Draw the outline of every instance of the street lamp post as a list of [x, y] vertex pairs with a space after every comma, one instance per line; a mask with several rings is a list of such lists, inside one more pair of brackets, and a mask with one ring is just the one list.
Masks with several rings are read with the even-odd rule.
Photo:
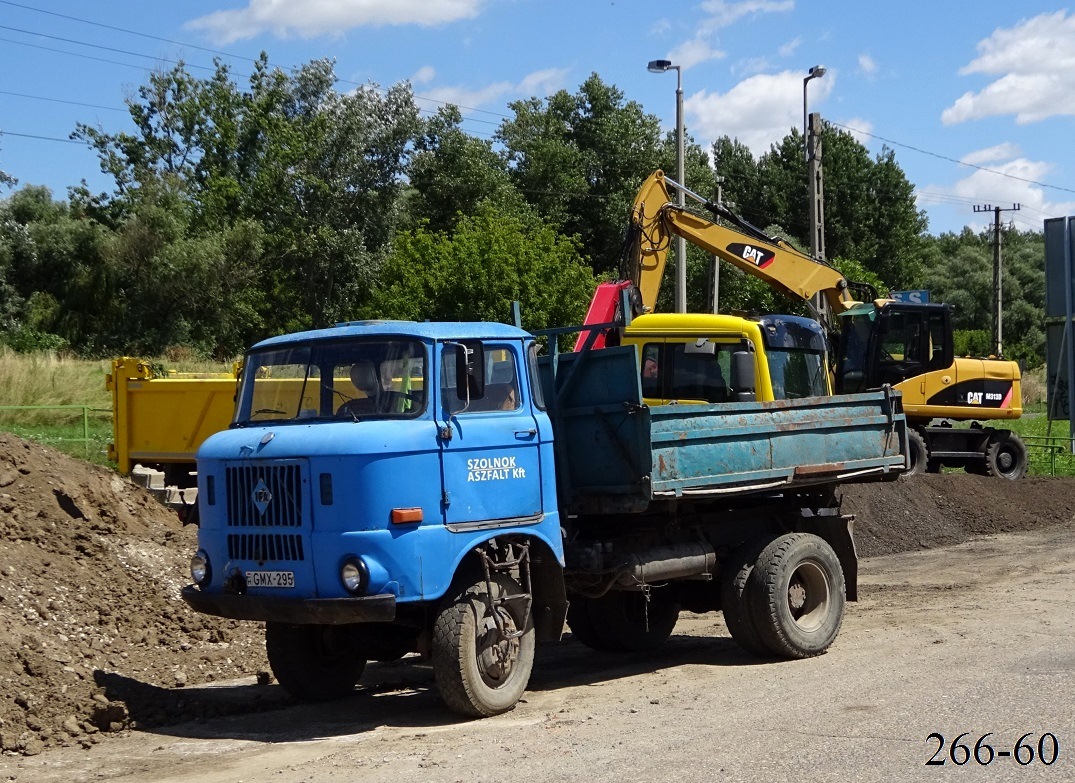
[[[681, 66], [672, 64], [670, 60], [654, 60], [649, 62], [647, 67], [650, 72], [659, 73], [675, 70], [677, 74], [676, 103], [677, 170], [677, 181], [681, 186], [685, 185], [684, 123], [683, 116], [683, 98]], [[686, 239], [680, 235], [677, 239], [676, 259], [675, 310], [679, 313], [686, 313]], [[677, 192], [677, 203], [680, 208], [685, 207], [685, 194], [681, 187]]]

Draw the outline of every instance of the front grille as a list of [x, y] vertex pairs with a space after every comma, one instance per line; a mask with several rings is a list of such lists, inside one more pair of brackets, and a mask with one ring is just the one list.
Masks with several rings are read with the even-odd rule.
[[225, 472], [228, 525], [234, 527], [298, 527], [302, 525], [302, 478], [300, 463], [259, 463], [228, 466]]
[[229, 534], [227, 538], [228, 560], [279, 561], [304, 561], [303, 543], [301, 536], [296, 534], [275, 534], [254, 533], [250, 534]]

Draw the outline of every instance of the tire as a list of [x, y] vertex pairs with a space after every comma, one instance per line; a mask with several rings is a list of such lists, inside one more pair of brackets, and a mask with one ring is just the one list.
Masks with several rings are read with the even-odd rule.
[[356, 653], [342, 636], [343, 631], [339, 627], [323, 625], [292, 625], [270, 622], [266, 626], [266, 652], [274, 676], [289, 694], [300, 701], [319, 702], [342, 698], [353, 691], [363, 672], [366, 662], [364, 658], [356, 657]]
[[[644, 593], [631, 591], [614, 591], [596, 599], [582, 599], [571, 606], [577, 610], [572, 630], [583, 644], [597, 650], [622, 653], [651, 651], [664, 643], [671, 634], [678, 620], [680, 604], [653, 593], [647, 603]], [[569, 608], [569, 626], [571, 621]]]
[[751, 574], [748, 589], [753, 617], [760, 639], [774, 653], [781, 657], [806, 658], [822, 654], [832, 643], [840, 630], [845, 603], [845, 583], [839, 560], [827, 542], [813, 534], [795, 533], [782, 536], [764, 548]]
[[1025, 444], [1017, 434], [1006, 431], [997, 431], [990, 440], [986, 453], [985, 468], [986, 475], [1012, 480], [1018, 480], [1025, 475], [1027, 468], [1027, 450]]
[[[435, 682], [444, 702], [454, 711], [468, 717], [487, 717], [507, 712], [514, 707], [524, 692], [532, 670], [535, 651], [535, 633], [531, 616], [518, 617], [521, 602], [495, 603], [502, 597], [523, 593], [520, 585], [508, 576], [499, 573], [492, 579], [493, 595], [488, 597], [485, 579], [479, 581], [441, 609], [434, 624], [432, 655]], [[522, 635], [514, 639], [503, 638], [490, 611], [490, 598], [508, 633], [523, 630]]]
[[744, 544], [733, 551], [723, 566], [721, 577], [721, 606], [725, 622], [732, 638], [743, 650], [756, 656], [769, 657], [772, 653], [762, 640], [755, 625], [750, 597], [750, 576], [754, 568], [758, 557], [768, 542], [763, 540]]
[[908, 450], [910, 466], [903, 475], [919, 475], [926, 472], [928, 464], [928, 453], [925, 441], [922, 435], [917, 431], [912, 429], [908, 429]]

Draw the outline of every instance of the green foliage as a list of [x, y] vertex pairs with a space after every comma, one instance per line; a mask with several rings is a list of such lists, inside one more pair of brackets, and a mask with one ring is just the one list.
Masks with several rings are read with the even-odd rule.
[[[984, 346], [970, 342], [974, 355], [992, 354], [993, 295], [993, 232], [988, 230], [977, 233], [966, 227], [960, 234], [947, 233], [927, 240], [922, 287], [930, 289], [933, 301], [946, 302], [954, 306], [954, 325], [957, 330], [979, 331], [986, 335]], [[1042, 232], [1007, 230], [1002, 231], [1003, 287], [1003, 344], [1005, 357], [1024, 361], [1030, 367], [1040, 366], [1044, 361], [1045, 336], [1043, 327], [1045, 286], [1044, 269], [1044, 237]]]
[[673, 144], [671, 155], [667, 155], [668, 141], [662, 142], [658, 117], [644, 113], [639, 103], [624, 100], [623, 92], [593, 73], [574, 95], [562, 90], [544, 100], [535, 97], [509, 104], [514, 116], [502, 123], [496, 137], [505, 147], [512, 180], [520, 193], [544, 219], [564, 234], [578, 236], [594, 270], [599, 273], [616, 270], [633, 198], [643, 180], [665, 160], [675, 161]]
[[959, 356], [986, 357], [992, 353], [992, 339], [991, 334], [988, 330], [972, 329], [955, 329], [953, 335], [954, 355]]
[[578, 251], [577, 243], [562, 236], [539, 219], [522, 212], [506, 212], [487, 204], [472, 216], [461, 219], [452, 233], [433, 231], [424, 226], [401, 232], [381, 271], [381, 276], [361, 316], [418, 320], [509, 320], [513, 300], [520, 300], [526, 326], [535, 329], [581, 322], [596, 281]]
[[[872, 160], [866, 148], [847, 133], [827, 126], [823, 134], [826, 257], [857, 260], [862, 269], [897, 289], [908, 287], [921, 276], [924, 234], [927, 228], [926, 216], [916, 208], [912, 186], [896, 162], [893, 151], [886, 148]], [[807, 169], [801, 132], [793, 130], [755, 162], [746, 146], [724, 136], [713, 144], [712, 153], [717, 174], [724, 177], [724, 198], [736, 204], [735, 210], [756, 225], [780, 225], [805, 246], [809, 245]]]

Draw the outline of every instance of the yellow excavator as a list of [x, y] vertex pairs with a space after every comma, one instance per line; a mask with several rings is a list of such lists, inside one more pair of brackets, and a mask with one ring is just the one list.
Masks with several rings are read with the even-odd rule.
[[[834, 393], [853, 393], [888, 385], [901, 392], [909, 426], [910, 472], [938, 472], [942, 466], [962, 467], [969, 472], [1011, 479], [1022, 478], [1028, 465], [1025, 443], [1012, 431], [984, 425], [980, 422], [1020, 418], [1022, 410], [1019, 366], [1014, 361], [955, 357], [950, 304], [912, 304], [881, 298], [867, 286], [851, 283], [836, 269], [800, 252], [781, 238], [771, 236], [724, 208], [656, 172], [648, 178], [636, 196], [624, 257], [624, 282], [607, 284], [595, 297], [587, 322], [609, 321], [617, 287], [637, 287], [634, 306], [643, 314], [654, 310], [672, 236], [679, 236], [784, 293], [808, 303], [820, 293], [829, 314], [816, 314], [830, 335]], [[707, 217], [677, 206], [671, 193], [679, 189], [713, 216]], [[623, 342], [635, 342], [631, 335], [638, 325], [624, 330]]]

